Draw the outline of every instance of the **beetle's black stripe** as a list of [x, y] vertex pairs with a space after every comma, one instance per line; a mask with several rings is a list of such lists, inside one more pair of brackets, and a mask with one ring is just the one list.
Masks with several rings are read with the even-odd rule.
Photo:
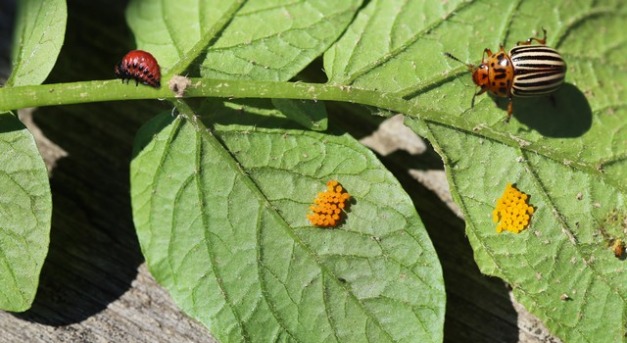
[[521, 60], [525, 60], [537, 58], [551, 60], [562, 61], [561, 57], [558, 53], [554, 52], [538, 51], [525, 51], [519, 52], [514, 51], [512, 57]]
[[516, 59], [512, 58], [513, 64], [517, 67], [525, 67], [529, 68], [538, 67], [545, 67], [552, 68], [565, 69], [566, 66], [563, 60], [555, 60], [543, 57], [544, 56], [535, 56], [534, 58], [526, 59], [525, 60], [516, 58]]
[[547, 79], [561, 79], [564, 77], [564, 73], [560, 72], [538, 71], [539, 72], [528, 73], [515, 76], [515, 80], [522, 83], [532, 83], [536, 80]]
[[543, 71], [539, 72], [529, 73], [523, 75], [519, 75], [514, 78], [514, 83], [512, 89], [512, 95], [523, 97], [526, 96], [535, 96], [553, 92], [561, 86], [563, 82], [565, 74], [562, 72], [556, 72], [552, 73], [550, 72]]
[[517, 60], [522, 63], [526, 63], [532, 61], [545, 61], [548, 63], [554, 63], [562, 65], [566, 65], [565, 64], [560, 54], [555, 50], [551, 48], [543, 46], [519, 46], [510, 50], [511, 58], [515, 64]]
[[541, 90], [542, 87], [552, 88], [554, 86], [559, 86], [563, 82], [563, 78], [559, 75], [548, 76], [544, 75], [543, 76], [539, 76], [532, 79], [526, 81], [524, 80], [517, 79], [514, 88], [521, 90], [527, 90], [536, 89]]
[[511, 49], [510, 52], [514, 54], [519, 53], [528, 53], [549, 54], [555, 54], [559, 55], [559, 53], [554, 49], [549, 47], [543, 46], [519, 46]]
[[521, 53], [525, 52], [534, 53], [551, 53], [559, 55], [559, 53], [554, 49], [547, 46], [541, 45], [521, 45], [519, 46], [514, 47], [510, 50], [510, 54]]
[[524, 64], [520, 65], [517, 64], [515, 68], [515, 74], [524, 74], [532, 72], [546, 71], [550, 73], [557, 72], [565, 72], [566, 70], [565, 65], [560, 65], [544, 63], [532, 63], [528, 64]]
[[519, 97], [530, 96], [537, 96], [553, 92], [560, 87], [564, 80], [566, 71], [566, 65], [561, 56], [556, 50], [542, 45], [532, 45], [528, 46], [522, 45], [511, 49], [510, 54], [515, 73], [512, 89], [512, 94]]
[[516, 63], [516, 68], [522, 70], [532, 70], [530, 71], [537, 70], [565, 70], [565, 65], [562, 63], [552, 63], [545, 61], [535, 61], [527, 63], [517, 64]]
[[561, 57], [555, 56], [534, 55], [530, 56], [521, 56], [523, 57], [517, 55], [512, 58], [512, 63], [519, 65], [530, 65], [543, 64], [547, 64], [555, 66], [565, 66], [565, 64]]
[[558, 62], [563, 63], [563, 61], [560, 55], [545, 53], [520, 53], [522, 54], [517, 54], [512, 57], [516, 60], [523, 62], [537, 60], [555, 61]]

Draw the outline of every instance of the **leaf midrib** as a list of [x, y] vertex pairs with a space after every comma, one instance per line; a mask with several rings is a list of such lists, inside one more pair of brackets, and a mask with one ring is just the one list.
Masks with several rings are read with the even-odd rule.
[[[287, 235], [303, 249], [316, 264], [322, 275], [334, 275], [320, 260], [310, 247], [292, 232], [286, 220], [274, 208], [269, 200], [264, 194], [252, 178], [244, 172], [242, 165], [235, 155], [231, 154], [227, 148], [214, 135], [212, 131], [208, 128], [199, 120], [189, 119], [193, 117], [193, 112], [190, 107], [181, 103], [177, 103], [180, 109], [180, 113], [187, 117], [186, 124], [191, 123], [198, 135], [199, 139], [205, 139], [222, 157], [222, 158], [235, 173], [239, 174], [240, 180], [244, 182], [250, 191], [254, 193], [262, 208], [268, 211], [268, 213], [276, 218], [281, 227]], [[340, 287], [346, 291], [351, 299], [361, 310], [389, 339], [389, 341], [394, 341], [390, 334], [380, 322], [378, 318], [369, 311], [355, 295], [353, 292], [339, 284], [338, 277], [331, 277]], [[276, 312], [268, 301], [267, 296], [263, 298], [271, 312], [277, 323], [284, 323]], [[263, 278], [258, 278], [262, 289], [265, 285]], [[287, 326], [282, 324], [282, 326], [291, 336], [295, 337], [293, 333], [287, 331]], [[229, 293], [223, 288], [223, 292]], [[238, 325], [241, 325], [241, 321], [238, 321]], [[262, 264], [261, 267], [266, 268]]]

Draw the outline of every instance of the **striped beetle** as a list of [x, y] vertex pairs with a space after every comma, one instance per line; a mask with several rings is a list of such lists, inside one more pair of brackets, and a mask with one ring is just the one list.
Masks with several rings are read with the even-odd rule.
[[[488, 91], [498, 97], [505, 97], [509, 99], [506, 122], [510, 121], [513, 111], [512, 97], [531, 97], [549, 94], [557, 90], [563, 82], [567, 68], [565, 62], [557, 51], [545, 45], [546, 41], [546, 30], [542, 29], [545, 36], [541, 39], [534, 37], [530, 38], [526, 41], [519, 41], [516, 46], [506, 53], [502, 44], [499, 52], [494, 53], [488, 48], [484, 49], [481, 65], [476, 66], [469, 63], [465, 63], [449, 53], [443, 53], [448, 57], [466, 65], [472, 73], [473, 82], [481, 89], [473, 95], [471, 106], [474, 106], [474, 97]], [[541, 45], [531, 45], [534, 40]]]

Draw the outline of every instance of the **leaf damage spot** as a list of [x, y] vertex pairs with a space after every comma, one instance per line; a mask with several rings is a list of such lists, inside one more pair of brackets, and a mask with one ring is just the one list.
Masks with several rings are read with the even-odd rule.
[[607, 213], [605, 217], [601, 220], [597, 230], [603, 238], [607, 245], [613, 253], [615, 257], [621, 260], [627, 259], [626, 243], [625, 242], [627, 238], [627, 213], [625, 210], [614, 208]]
[[624, 260], [626, 255], [626, 246], [624, 241], [620, 239], [615, 239], [612, 245], [612, 249], [614, 253], [615, 257], [621, 260]]
[[182, 98], [184, 95], [187, 88], [191, 86], [192, 82], [189, 78], [179, 75], [175, 75], [168, 81], [168, 86], [171, 91], [175, 93], [175, 98]]

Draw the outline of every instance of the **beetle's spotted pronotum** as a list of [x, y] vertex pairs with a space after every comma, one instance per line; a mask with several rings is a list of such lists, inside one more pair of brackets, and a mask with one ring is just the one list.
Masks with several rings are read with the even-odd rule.
[[[488, 48], [484, 49], [481, 64], [477, 66], [469, 63], [465, 63], [449, 53], [445, 53], [446, 56], [466, 65], [472, 73], [473, 82], [481, 89], [473, 95], [472, 105], [476, 96], [488, 91], [496, 96], [509, 98], [506, 122], [511, 118], [513, 111], [512, 97], [531, 97], [549, 94], [558, 89], [563, 83], [567, 69], [566, 64], [561, 56], [556, 50], [546, 46], [546, 30], [543, 30], [545, 36], [541, 39], [533, 37], [525, 41], [518, 42], [516, 46], [506, 53], [502, 44], [498, 53], [494, 53]], [[539, 45], [532, 45], [533, 40], [538, 41]]]

